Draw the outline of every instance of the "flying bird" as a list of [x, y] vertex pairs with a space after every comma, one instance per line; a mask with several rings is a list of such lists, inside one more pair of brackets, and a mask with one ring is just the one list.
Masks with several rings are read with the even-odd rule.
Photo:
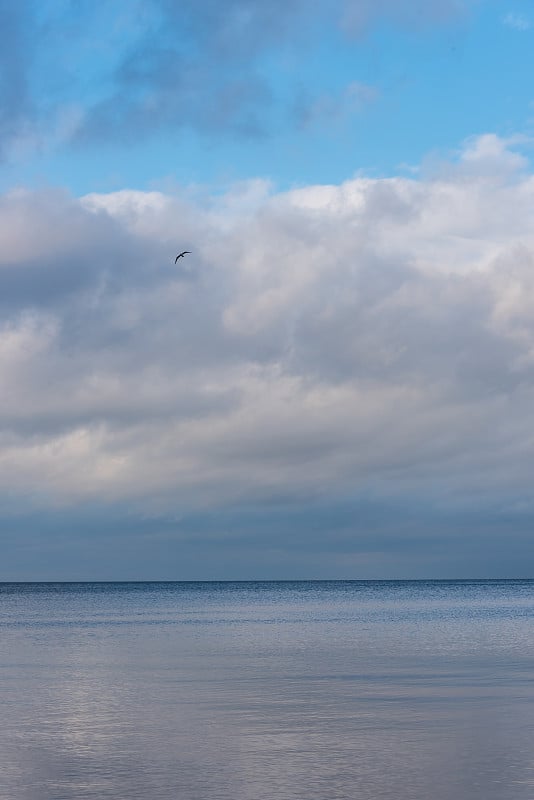
[[185, 256], [185, 254], [190, 254], [191, 251], [183, 251], [176, 256], [175, 260], [175, 264], [177, 263], [178, 259]]

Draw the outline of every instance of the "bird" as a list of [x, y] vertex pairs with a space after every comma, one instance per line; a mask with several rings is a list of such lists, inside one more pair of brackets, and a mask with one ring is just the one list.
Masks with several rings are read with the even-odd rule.
[[185, 254], [190, 254], [191, 251], [183, 251], [176, 256], [175, 260], [175, 264], [177, 263], [178, 259], [185, 256]]

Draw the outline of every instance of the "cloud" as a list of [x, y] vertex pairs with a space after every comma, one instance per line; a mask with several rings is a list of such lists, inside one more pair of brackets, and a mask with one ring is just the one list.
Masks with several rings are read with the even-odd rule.
[[305, 23], [304, 5], [300, 0], [278, 1], [268, 4], [238, 0], [231, 0], [223, 5], [206, 0], [200, 3], [185, 2], [177, 4], [168, 0], [153, 0], [143, 5], [146, 24], [131, 35], [126, 45], [119, 48], [118, 58], [111, 61], [105, 83], [109, 89], [87, 105], [74, 137], [77, 141], [134, 140], [162, 129], [193, 130], [209, 135], [214, 133], [244, 136], [261, 136], [267, 132], [267, 114], [274, 100], [270, 81], [261, 68], [261, 57], [272, 48], [281, 49], [290, 41], [296, 47], [299, 27]]
[[24, 135], [32, 117], [32, 103], [30, 93], [26, 59], [24, 55], [28, 42], [32, 25], [28, 17], [28, 5], [25, 1], [15, 5], [4, 0], [0, 1], [0, 128], [0, 158], [2, 157], [5, 144], [14, 138]]
[[[42, 506], [96, 501], [182, 514], [243, 504], [262, 506], [282, 497], [299, 503], [371, 495], [393, 502], [425, 500], [446, 506], [512, 509], [529, 504], [534, 445], [529, 435], [534, 386], [534, 231], [531, 214], [534, 180], [522, 156], [496, 136], [468, 140], [458, 161], [418, 180], [354, 178], [338, 186], [310, 186], [280, 194], [259, 185], [235, 187], [229, 196], [195, 203], [185, 196], [126, 191], [77, 199], [59, 191], [16, 191], [3, 196], [0, 205], [0, 279], [2, 314], [0, 337], [0, 479], [5, 491]], [[193, 251], [178, 267], [172, 262], [179, 248]], [[240, 192], [255, 204], [239, 203]]]
[[531, 23], [529, 19], [525, 16], [521, 14], [513, 13], [509, 13], [503, 17], [503, 24], [506, 26], [519, 31], [525, 31], [531, 28]]
[[345, 0], [343, 24], [346, 31], [353, 35], [361, 36], [374, 24], [379, 21], [392, 21], [405, 27], [416, 30], [429, 25], [445, 24], [463, 17], [477, 5], [478, 0], [435, 0], [431, 2], [423, 0], [371, 0]]
[[[228, 0], [223, 4], [207, 0], [176, 2], [172, 0], [146, 0], [133, 4], [116, 0], [105, 5], [64, 3], [48, 4], [37, 12], [30, 1], [16, 4], [0, 2], [0, 158], [18, 161], [68, 145], [132, 144], [166, 131], [197, 134], [206, 137], [263, 137], [295, 122], [290, 99], [298, 89], [291, 85], [291, 71], [282, 65], [287, 62], [306, 64], [315, 57], [318, 31], [330, 28], [334, 36], [340, 31], [359, 36], [380, 19], [417, 28], [421, 23], [442, 24], [472, 8], [470, 0], [442, 0], [438, 3], [400, 3], [387, 0], [371, 3], [366, 0], [339, 0], [333, 5], [320, 1], [310, 16], [309, 5], [300, 0], [274, 0], [267, 4], [258, 0]], [[307, 114], [314, 118], [349, 109], [361, 111], [373, 98], [374, 90], [356, 78], [341, 98], [328, 88], [320, 92], [309, 82], [304, 86]]]
[[[150, 5], [154, 24], [127, 49], [111, 76], [113, 90], [106, 97], [90, 107], [77, 133], [78, 140], [138, 137], [162, 127], [196, 131], [203, 134], [261, 136], [271, 133], [268, 120], [276, 109], [283, 119], [291, 118], [290, 109], [280, 109], [281, 101], [262, 60], [276, 50], [280, 62], [289, 47], [293, 59], [311, 51], [316, 45], [308, 5], [299, 0], [277, 0], [268, 4], [256, 1], [232, 0], [222, 5], [209, 1], [176, 4], [167, 0], [153, 1]], [[382, 19], [417, 27], [423, 22], [442, 24], [462, 14], [474, 4], [468, 0], [442, 0], [438, 3], [342, 0], [334, 5], [319, 2], [314, 8], [314, 21], [323, 20], [323, 26], [341, 27], [345, 33], [361, 35], [376, 20]], [[377, 97], [375, 88], [354, 80], [339, 98], [329, 92], [317, 94], [314, 86], [306, 86], [304, 108], [298, 118], [304, 117], [305, 121], [362, 110]]]
[[337, 93], [325, 93], [316, 97], [306, 96], [302, 92], [296, 102], [295, 115], [300, 125], [304, 127], [325, 123], [331, 125], [346, 121], [348, 117], [360, 113], [365, 110], [379, 98], [379, 92], [377, 88], [354, 80]]
[[265, 126], [265, 110], [271, 102], [271, 87], [258, 68], [258, 59], [266, 49], [283, 46], [284, 38], [299, 26], [291, 20], [302, 17], [301, 0], [266, 4], [231, 0], [222, 6], [207, 0], [197, 4], [152, 0], [136, 4], [135, 10], [122, 0], [114, 0], [104, 9], [85, 4], [50, 4], [37, 15], [32, 3], [0, 3], [0, 140], [4, 157], [17, 158], [70, 141], [133, 141], [167, 127], [250, 136], [261, 135]]

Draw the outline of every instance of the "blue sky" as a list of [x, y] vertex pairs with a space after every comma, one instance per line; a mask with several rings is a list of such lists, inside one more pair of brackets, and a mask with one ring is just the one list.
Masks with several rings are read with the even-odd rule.
[[[9, 2], [0, 2], [0, 477], [1, 579], [98, 579], [519, 577], [534, 576], [532, 476], [534, 468], [534, 289], [533, 63], [534, 9], [524, 0], [340, 0], [334, 2], [174, 0]], [[175, 265], [174, 255], [185, 248], [192, 254]]]
[[[19, 117], [4, 136], [5, 157], [2, 184], [65, 185], [76, 194], [125, 188], [147, 189], [171, 181], [219, 185], [256, 176], [270, 179], [280, 188], [309, 183], [339, 182], [362, 170], [374, 175], [391, 175], [436, 153], [453, 152], [466, 137], [490, 131], [503, 136], [531, 132], [533, 115], [530, 74], [533, 28], [531, 8], [527, 2], [435, 2], [314, 4], [314, 10], [296, 1], [265, 6], [252, 2], [205, 3], [151, 2], [125, 3], [114, 1], [103, 8], [87, 3], [49, 2], [39, 9], [26, 2], [18, 12], [5, 7], [16, 33], [11, 55], [4, 56], [5, 75], [14, 74], [21, 86]], [[14, 90], [6, 79], [6, 96]]]

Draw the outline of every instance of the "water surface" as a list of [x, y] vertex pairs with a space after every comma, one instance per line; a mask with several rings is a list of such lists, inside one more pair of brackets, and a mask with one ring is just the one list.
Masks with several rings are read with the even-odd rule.
[[0, 675], [2, 722], [0, 729], [0, 797], [12, 800], [265, 800], [278, 797], [284, 800], [533, 800], [534, 791], [534, 581], [440, 582], [343, 582], [0, 584]]

